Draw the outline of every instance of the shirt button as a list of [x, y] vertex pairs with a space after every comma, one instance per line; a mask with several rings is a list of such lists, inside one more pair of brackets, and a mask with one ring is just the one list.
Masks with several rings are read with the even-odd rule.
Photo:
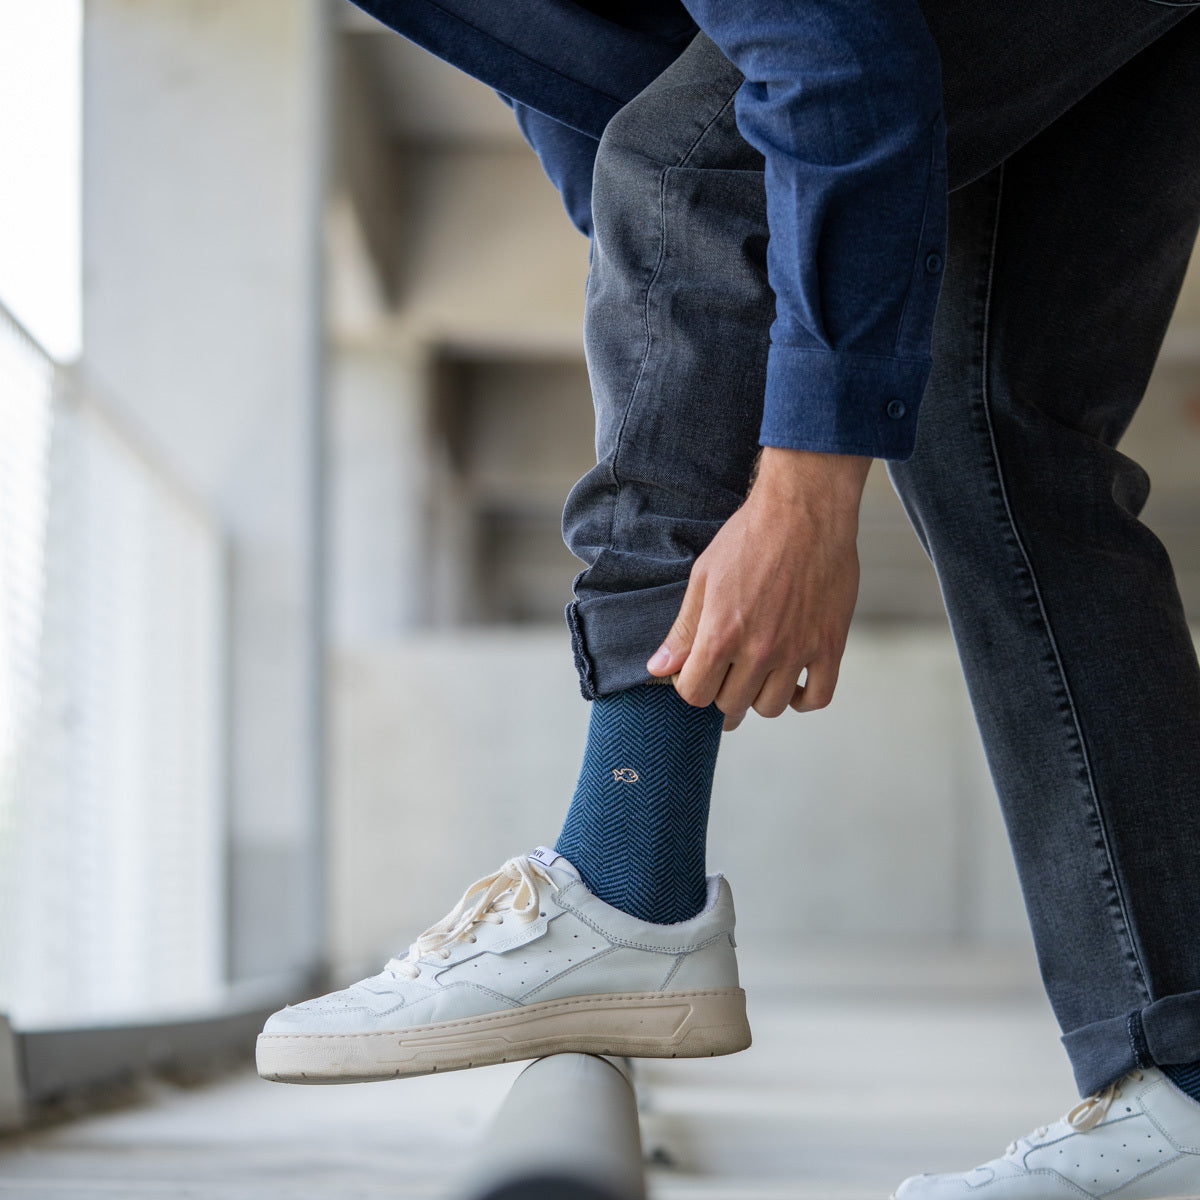
[[933, 274], [937, 274], [942, 270], [943, 260], [939, 254], [935, 253], [930, 253], [925, 260], [925, 267], [928, 273]]
[[887, 414], [891, 419], [898, 420], [904, 417], [907, 411], [907, 407], [902, 401], [894, 399], [888, 403], [886, 410]]

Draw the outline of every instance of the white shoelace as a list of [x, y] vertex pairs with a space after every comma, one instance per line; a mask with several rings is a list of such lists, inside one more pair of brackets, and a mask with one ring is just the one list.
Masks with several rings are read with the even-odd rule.
[[[1096, 1127], [1106, 1116], [1114, 1101], [1120, 1094], [1122, 1085], [1128, 1078], [1139, 1082], [1145, 1078], [1141, 1072], [1134, 1073], [1109, 1086], [1102, 1091], [1085, 1099], [1073, 1108], [1062, 1118], [1062, 1122], [1069, 1125], [1078, 1132], [1084, 1133]], [[1052, 1126], [1043, 1126], [1038, 1128], [1025, 1138], [1011, 1143], [1005, 1153], [1011, 1155], [1017, 1152], [1020, 1141], [1033, 1142], [1047, 1136]]]
[[389, 960], [384, 969], [393, 975], [416, 979], [420, 973], [419, 960], [435, 954], [442, 959], [450, 958], [452, 946], [462, 941], [476, 942], [474, 928], [481, 923], [502, 924], [506, 915], [512, 915], [522, 922], [531, 922], [539, 916], [538, 879], [557, 889], [557, 885], [542, 867], [525, 856], [517, 856], [507, 861], [495, 874], [481, 878], [469, 887], [451, 912], [419, 936], [404, 955]]

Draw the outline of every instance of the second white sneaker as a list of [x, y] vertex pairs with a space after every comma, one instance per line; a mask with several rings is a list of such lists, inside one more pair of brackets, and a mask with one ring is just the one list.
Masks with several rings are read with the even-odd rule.
[[381, 972], [346, 989], [277, 1012], [267, 1022], [257, 1044], [257, 1070], [266, 1079], [298, 1083], [351, 1082], [432, 1073], [568, 1051], [641, 1057], [699, 1057], [737, 1052], [751, 1044], [743, 991], [738, 985], [732, 896], [722, 876], [709, 877], [706, 908], [691, 920], [672, 925], [649, 924], [613, 908], [588, 891], [571, 863], [541, 846], [472, 885], [454, 909]]
[[1200, 1200], [1200, 1105], [1178, 1089], [1156, 1068], [1131, 1074], [1098, 1095], [1085, 1100], [1060, 1121], [1037, 1130], [1009, 1146], [1004, 1156], [964, 1173], [918, 1176], [906, 1181], [895, 1193], [894, 1200], [1091, 1200]]

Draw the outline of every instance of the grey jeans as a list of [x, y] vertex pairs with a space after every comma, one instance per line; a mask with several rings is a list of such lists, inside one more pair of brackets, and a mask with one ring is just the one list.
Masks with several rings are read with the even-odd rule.
[[[934, 366], [912, 461], [893, 465], [892, 479], [937, 570], [1012, 841], [1045, 981], [1082, 1091], [1090, 1093], [1136, 1066], [1200, 1060], [1200, 675], [1167, 555], [1138, 517], [1148, 491], [1145, 473], [1115, 448], [1144, 393], [1200, 223], [1200, 20], [1183, 7], [1137, 0], [982, 5], [927, 0], [927, 16], [943, 55], [952, 189], [950, 247], [934, 339]], [[586, 342], [596, 408], [598, 464], [572, 491], [563, 520], [568, 544], [586, 564], [568, 614], [585, 695], [604, 695], [648, 679], [643, 664], [674, 620], [692, 563], [744, 497], [755, 456], [773, 299], [765, 273], [766, 221], [761, 157], [737, 134], [732, 104], [741, 76], [703, 36], [608, 124], [596, 163]]]

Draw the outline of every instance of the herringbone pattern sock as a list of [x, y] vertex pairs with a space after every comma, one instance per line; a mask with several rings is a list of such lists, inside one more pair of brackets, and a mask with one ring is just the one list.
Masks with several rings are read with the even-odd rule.
[[713, 705], [703, 710], [687, 705], [670, 685], [645, 684], [593, 702], [588, 738], [578, 786], [556, 849], [573, 863], [592, 892], [616, 908], [647, 921], [671, 924], [691, 918], [703, 908], [706, 896], [705, 850], [709, 802], [724, 715]]
[[1165, 1075], [1181, 1090], [1195, 1100], [1200, 1101], [1200, 1062], [1185, 1065], [1167, 1066], [1162, 1068]]

